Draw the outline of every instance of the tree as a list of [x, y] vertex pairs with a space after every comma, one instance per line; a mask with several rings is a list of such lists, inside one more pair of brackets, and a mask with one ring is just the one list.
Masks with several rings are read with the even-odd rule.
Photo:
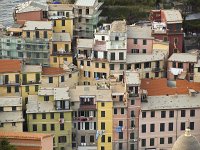
[[0, 142], [0, 150], [16, 150], [16, 148], [12, 145], [9, 143], [7, 139], [2, 139]]

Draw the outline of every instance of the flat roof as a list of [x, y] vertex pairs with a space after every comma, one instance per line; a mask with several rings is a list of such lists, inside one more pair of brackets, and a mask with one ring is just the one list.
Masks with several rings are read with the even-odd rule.
[[96, 1], [97, 0], [77, 0], [75, 3], [76, 6], [85, 6], [90, 7], [94, 6], [94, 5]]
[[18, 106], [22, 107], [22, 97], [14, 96], [2, 96], [4, 97], [0, 97], [0, 106], [2, 107], [4, 107], [9, 106], [7, 107], [12, 106]]
[[152, 31], [151, 26], [134, 26], [131, 25], [127, 26], [127, 36], [128, 38], [132, 38], [147, 39], [153, 39], [155, 38], [150, 35], [152, 35], [151, 33]]
[[35, 1], [30, 1], [23, 3], [19, 4], [15, 7], [16, 13], [21, 13], [35, 11], [40, 11], [42, 10], [47, 11], [48, 5], [44, 3], [42, 3]]
[[54, 100], [69, 100], [70, 99], [69, 92], [69, 87], [64, 87], [66, 88], [54, 88]]
[[22, 70], [23, 73], [41, 73], [42, 71], [42, 66], [38, 65], [23, 65]]
[[116, 21], [112, 22], [110, 31], [113, 32], [126, 32], [127, 30], [126, 21], [124, 20], [122, 21]]
[[3, 111], [5, 112], [1, 112], [0, 115], [0, 121], [1, 123], [12, 122], [23, 122], [24, 120], [23, 116], [22, 111]]
[[73, 9], [73, 4], [49, 4], [48, 7], [49, 11], [72, 11]]
[[168, 60], [169, 61], [185, 62], [197, 62], [197, 55], [196, 54], [184, 53], [173, 53]]
[[15, 60], [3, 59], [5, 60], [0, 60], [0, 65], [1, 63], [0, 68], [0, 73], [9, 73], [20, 72], [21, 70], [21, 61], [19, 60]]
[[131, 63], [135, 63], [150, 62], [155, 61], [164, 60], [164, 54], [162, 53], [154, 53], [152, 54], [127, 54], [126, 63], [131, 64]]
[[94, 44], [93, 40], [94, 39], [77, 39], [77, 48], [93, 48], [93, 42]]
[[52, 37], [52, 41], [55, 42], [71, 42], [71, 38], [69, 33], [53, 33]]
[[52, 28], [52, 22], [50, 21], [26, 21], [24, 26], [23, 29], [24, 30], [34, 30], [32, 31], [37, 30], [51, 30]]
[[66, 72], [62, 69], [64, 68], [49, 67], [43, 67], [42, 70], [42, 75], [58, 75], [63, 74]]
[[126, 84], [134, 84], [138, 85], [142, 82], [141, 81], [139, 77], [139, 74], [140, 73], [131, 71], [127, 71], [126, 70], [125, 75]]
[[19, 139], [34, 140], [41, 140], [45, 138], [53, 136], [54, 135], [41, 133], [24, 132], [8, 132], [0, 131], [0, 138], [15, 139]]
[[180, 109], [195, 108], [199, 108], [200, 106], [200, 94], [195, 95], [197, 96], [182, 95], [178, 95], [162, 96], [148, 96], [147, 100], [148, 102], [141, 103], [141, 110], [161, 110], [176, 109]]
[[164, 12], [166, 19], [167, 23], [182, 23], [183, 19], [181, 14], [179, 10], [174, 9], [171, 9], [167, 10], [161, 10]]

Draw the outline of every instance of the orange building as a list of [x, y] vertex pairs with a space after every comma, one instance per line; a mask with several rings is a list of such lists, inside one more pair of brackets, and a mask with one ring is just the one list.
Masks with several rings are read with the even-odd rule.
[[17, 150], [53, 150], [53, 136], [50, 134], [33, 133], [27, 132], [0, 132], [0, 140], [4, 139], [5, 137], [10, 143], [10, 144], [15, 146]]

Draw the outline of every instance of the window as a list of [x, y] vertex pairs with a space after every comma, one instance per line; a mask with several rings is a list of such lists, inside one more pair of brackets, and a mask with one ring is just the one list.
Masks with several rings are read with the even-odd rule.
[[2, 107], [0, 107], [0, 112], [3, 112], [4, 110], [4, 108]]
[[185, 130], [185, 122], [181, 122], [181, 130]]
[[146, 139], [142, 139], [141, 146], [144, 147], [146, 146]]
[[30, 38], [30, 32], [28, 30], [26, 33], [26, 37], [29, 38]]
[[32, 119], [37, 119], [37, 115], [36, 114], [32, 114]]
[[119, 41], [119, 37], [117, 36], [115, 36], [115, 41]]
[[173, 131], [173, 123], [169, 123], [168, 129], [169, 131]]
[[64, 130], [64, 123], [63, 123], [61, 124], [60, 125], [60, 130]]
[[94, 143], [94, 136], [90, 136], [90, 142], [93, 143]]
[[28, 92], [29, 92], [29, 86], [25, 86], [25, 91]]
[[131, 120], [131, 128], [134, 128], [135, 127], [134, 120]]
[[124, 64], [120, 64], [120, 70], [124, 70]]
[[155, 132], [155, 124], [150, 124], [150, 132]]
[[195, 110], [190, 110], [190, 117], [194, 117], [195, 115]]
[[44, 38], [48, 38], [47, 31], [44, 31]]
[[166, 111], [161, 111], [161, 118], [166, 118]]
[[108, 142], [111, 142], [111, 137], [109, 135], [108, 139]]
[[133, 43], [135, 44], [139, 43], [137, 41], [137, 39], [133, 39]]
[[35, 31], [35, 36], [36, 38], [40, 38], [39, 33], [39, 31]]
[[164, 36], [163, 39], [163, 41], [166, 41], [164, 42], [168, 41], [168, 37]]
[[16, 126], [16, 122], [12, 122], [12, 126]]
[[160, 144], [164, 144], [164, 138], [160, 138]]
[[190, 130], [194, 130], [194, 122], [190, 122]]
[[105, 103], [103, 101], [101, 104], [101, 107], [104, 107], [105, 105]]
[[183, 68], [183, 63], [178, 63], [178, 68]]
[[54, 119], [54, 113], [50, 113], [50, 118], [53, 119]]
[[159, 77], [159, 72], [155, 72], [155, 77]]
[[55, 125], [53, 124], [51, 124], [51, 131], [55, 131]]
[[123, 121], [119, 121], [119, 126], [123, 126]]
[[102, 41], [104, 41], [105, 40], [105, 36], [102, 36]]
[[142, 133], [146, 133], [146, 124], [143, 124], [142, 127]]
[[11, 87], [9, 85], [7, 88], [7, 93], [11, 93]]
[[95, 63], [95, 67], [98, 68], [99, 68], [99, 63]]
[[145, 53], [146, 53], [146, 49], [143, 49], [142, 52]]
[[62, 26], [65, 26], [65, 20], [62, 20]]
[[121, 114], [124, 114], [124, 108], [121, 108]]
[[35, 92], [38, 92], [39, 86], [37, 85], [35, 85]]
[[146, 73], [145, 76], [145, 78], [149, 78], [149, 73]]
[[44, 113], [42, 113], [42, 119], [46, 119], [46, 114]]
[[12, 111], [16, 111], [16, 106], [12, 106]]
[[105, 150], [104, 146], [101, 146], [101, 150]]
[[176, 68], [176, 62], [172, 62], [172, 67], [175, 68]]
[[115, 60], [115, 53], [111, 53], [111, 60]]
[[155, 117], [155, 111], [151, 111], [151, 117]]
[[174, 117], [174, 111], [169, 111], [169, 117], [172, 118]]
[[143, 40], [143, 45], [147, 45], [147, 40]]
[[160, 132], [164, 132], [165, 130], [165, 123], [160, 123]]
[[105, 130], [105, 122], [101, 122], [101, 130]]
[[185, 117], [185, 110], [181, 110], [181, 117]]
[[130, 139], [134, 139], [135, 137], [134, 138], [134, 133], [130, 133]]
[[105, 68], [105, 63], [102, 63], [102, 68]]
[[134, 110], [132, 110], [131, 113], [131, 117], [135, 117], [134, 112]]
[[56, 20], [54, 20], [54, 27], [56, 27]]
[[0, 128], [3, 127], [4, 127], [4, 123], [0, 123]]
[[123, 132], [119, 132], [119, 139], [123, 139]]
[[119, 52], [119, 60], [124, 60], [124, 53], [123, 52]]
[[110, 64], [110, 70], [114, 70], [114, 64]]
[[33, 127], [33, 131], [37, 131], [37, 125], [35, 124], [33, 124], [32, 129]]
[[101, 142], [105, 142], [105, 135], [102, 135], [101, 138]]
[[150, 146], [154, 146], [154, 138], [150, 138]]
[[19, 86], [15, 86], [15, 93], [19, 92]]
[[142, 118], [146, 118], [146, 112], [142, 112]]
[[65, 79], [64, 76], [61, 76], [61, 82], [64, 82]]
[[90, 66], [90, 61], [87, 61], [87, 66]]
[[57, 57], [53, 57], [53, 62], [56, 63], [57, 63]]
[[151, 62], [145, 62], [144, 64], [144, 68], [151, 68]]
[[81, 136], [81, 143], [85, 143], [85, 136]]
[[64, 113], [62, 111], [60, 114], [60, 118], [64, 118]]
[[117, 108], [114, 108], [114, 114], [117, 114]]
[[69, 49], [69, 45], [67, 44], [65, 44], [65, 50], [67, 53]]
[[168, 144], [172, 144], [173, 140], [173, 138], [172, 137], [168, 137]]
[[53, 77], [49, 77], [49, 83], [53, 83]]
[[123, 146], [123, 143], [119, 143], [119, 150], [122, 150]]
[[131, 49], [131, 52], [134, 53], [139, 53], [139, 49]]
[[44, 96], [44, 101], [49, 101], [49, 96]]
[[135, 100], [132, 99], [131, 101], [131, 105], [135, 105]]
[[42, 124], [42, 131], [46, 131], [47, 130], [46, 125], [47, 124]]
[[101, 111], [101, 117], [105, 117], [105, 111]]
[[198, 67], [198, 72], [200, 72], [200, 67]]
[[66, 136], [59, 136], [58, 138], [58, 142], [61, 143], [66, 143], [67, 139], [66, 140]]

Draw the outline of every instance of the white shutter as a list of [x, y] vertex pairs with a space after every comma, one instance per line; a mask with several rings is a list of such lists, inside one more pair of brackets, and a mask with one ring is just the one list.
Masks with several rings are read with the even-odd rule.
[[57, 101], [57, 109], [61, 109], [61, 102], [59, 101]]
[[69, 101], [65, 101], [65, 109], [69, 109]]

